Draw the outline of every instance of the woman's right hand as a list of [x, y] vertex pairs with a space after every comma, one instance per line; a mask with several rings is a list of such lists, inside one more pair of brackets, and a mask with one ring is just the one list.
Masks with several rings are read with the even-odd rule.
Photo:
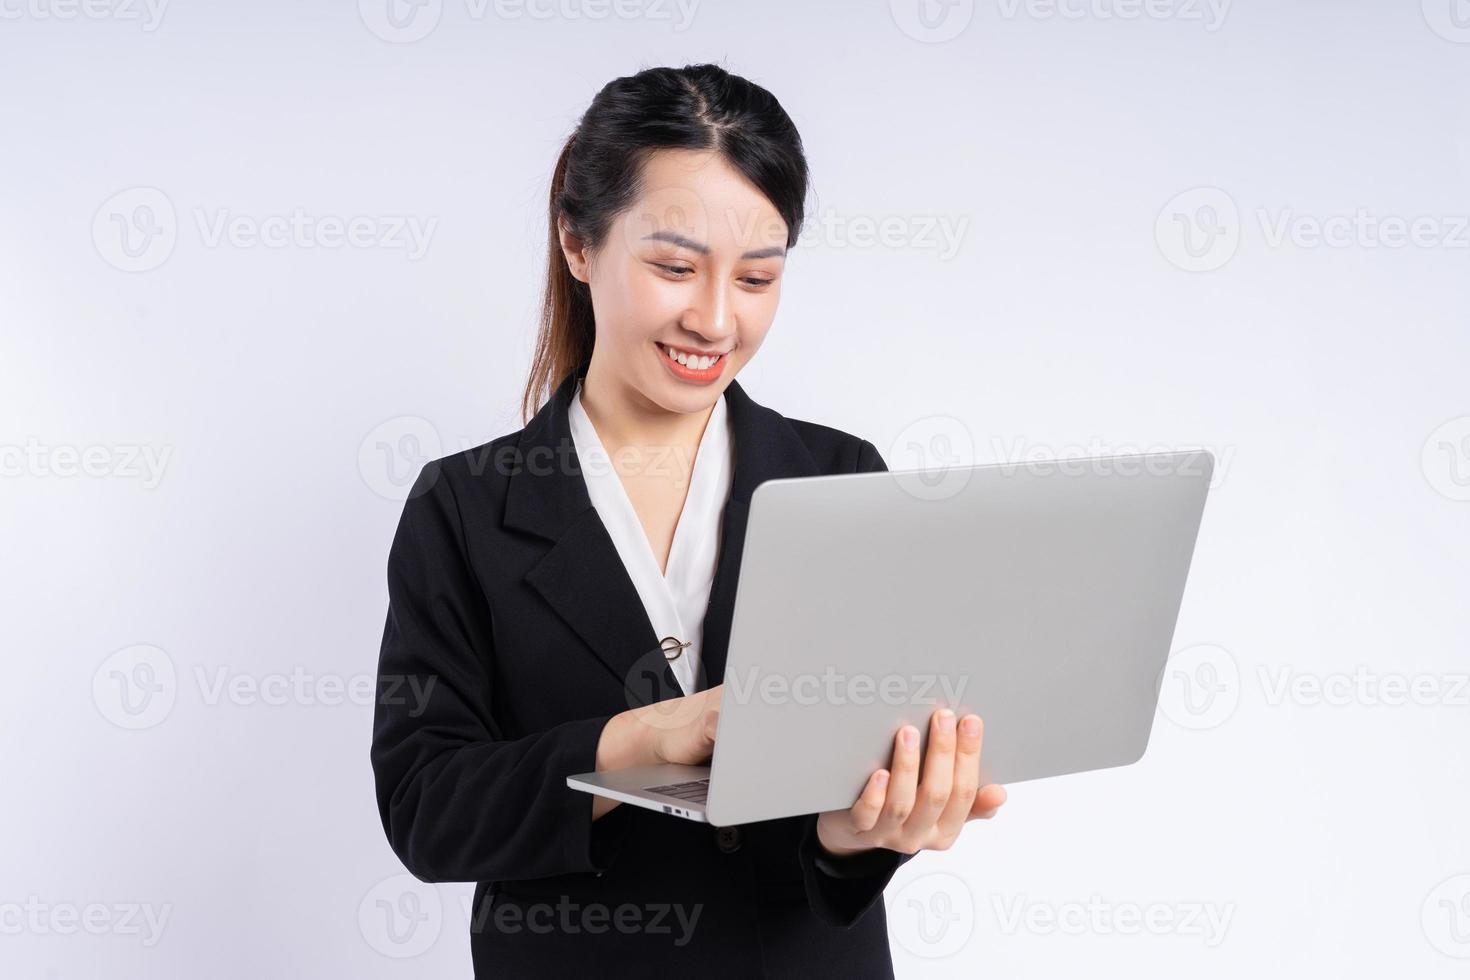
[[635, 709], [639, 722], [650, 727], [654, 755], [659, 763], [702, 765], [712, 758], [723, 687], [719, 685], [684, 697], [671, 699]]
[[620, 713], [612, 718], [605, 727], [597, 751], [597, 771], [603, 771], [666, 763], [698, 765], [708, 762], [712, 756], [723, 686], [719, 685], [684, 697], [667, 699]]

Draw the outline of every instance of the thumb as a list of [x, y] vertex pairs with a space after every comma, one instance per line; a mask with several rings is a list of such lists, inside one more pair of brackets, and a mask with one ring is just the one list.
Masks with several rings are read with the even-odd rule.
[[706, 713], [703, 720], [702, 731], [703, 736], [712, 744], [715, 740], [719, 714], [719, 710], [715, 709]]

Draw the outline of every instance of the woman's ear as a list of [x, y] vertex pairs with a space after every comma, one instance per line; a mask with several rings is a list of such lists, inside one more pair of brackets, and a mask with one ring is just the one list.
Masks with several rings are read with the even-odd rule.
[[558, 219], [558, 230], [560, 246], [571, 273], [575, 278], [585, 283], [589, 281], [589, 257], [581, 240], [571, 232], [563, 219]]

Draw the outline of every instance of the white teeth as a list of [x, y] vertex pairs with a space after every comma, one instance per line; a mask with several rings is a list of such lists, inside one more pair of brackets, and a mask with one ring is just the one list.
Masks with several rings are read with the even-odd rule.
[[682, 365], [695, 370], [707, 370], [718, 360], [720, 356], [692, 356], [682, 352], [676, 352], [670, 348], [664, 347], [665, 353], [671, 359]]

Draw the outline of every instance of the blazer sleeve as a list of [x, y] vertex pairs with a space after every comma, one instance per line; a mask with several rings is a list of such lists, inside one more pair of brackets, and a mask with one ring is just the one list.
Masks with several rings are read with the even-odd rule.
[[389, 553], [387, 577], [389, 603], [380, 652], [370, 754], [380, 815], [390, 846], [410, 872], [423, 881], [493, 881], [534, 878], [573, 872], [600, 872], [609, 866], [626, 835], [627, 807], [616, 808], [594, 822], [591, 797], [566, 787], [565, 776], [594, 769], [598, 742], [610, 715], [571, 720], [542, 731], [511, 738], [492, 712], [494, 647], [490, 610], [467, 559], [461, 518], [447, 468], [435, 461], [422, 469], [406, 502]]
[[[831, 924], [847, 928], [856, 923], [879, 898], [898, 868], [915, 856], [885, 848], [876, 848], [871, 852], [843, 858], [829, 857], [817, 860], [823, 853], [816, 831], [817, 814], [801, 817], [802, 827], [798, 855], [809, 905], [819, 917]], [[859, 445], [855, 472], [887, 471], [887, 466], [875, 446], [863, 439]]]

